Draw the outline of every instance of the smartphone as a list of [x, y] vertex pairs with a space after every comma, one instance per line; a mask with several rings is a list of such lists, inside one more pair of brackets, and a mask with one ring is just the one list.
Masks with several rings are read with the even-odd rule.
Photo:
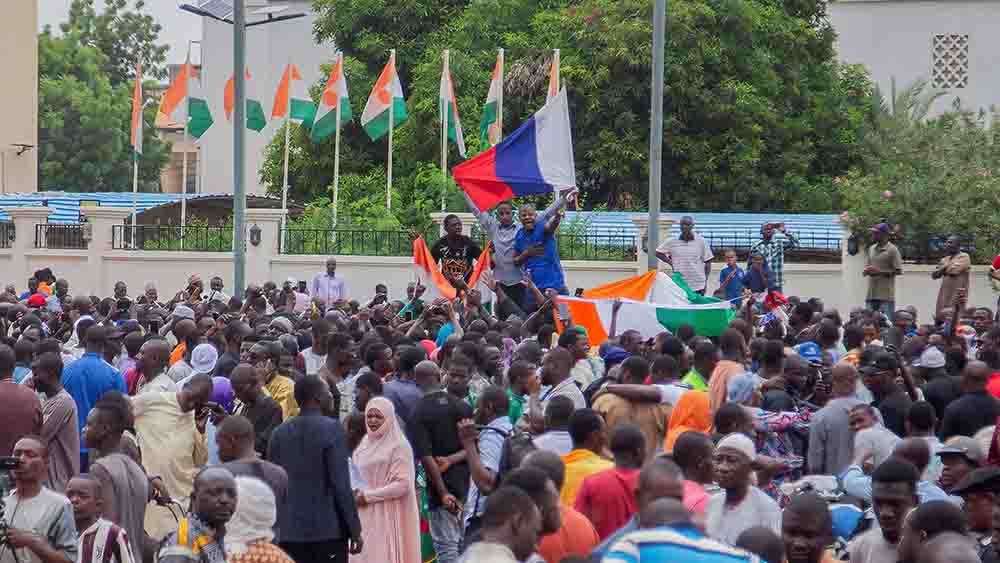
[[568, 320], [570, 317], [568, 306], [565, 302], [560, 300], [557, 308], [558, 310], [559, 320], [562, 321]]

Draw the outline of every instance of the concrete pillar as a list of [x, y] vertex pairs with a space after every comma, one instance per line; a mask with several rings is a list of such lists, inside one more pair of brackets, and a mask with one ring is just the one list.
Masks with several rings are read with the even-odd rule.
[[28, 271], [26, 253], [35, 250], [35, 225], [47, 222], [48, 217], [52, 212], [51, 208], [40, 206], [38, 207], [7, 207], [1, 208], [7, 213], [15, 227], [15, 235], [11, 245], [11, 267], [6, 277], [14, 283], [20, 288], [33, 273]]
[[[630, 216], [637, 230], [637, 238], [636, 243], [637, 249], [637, 261], [636, 265], [638, 273], [643, 273], [649, 270], [647, 256], [649, 252], [654, 252], [655, 249], [648, 249], [649, 216], [644, 214], [638, 214]], [[662, 243], [667, 237], [674, 221], [672, 217], [664, 214], [660, 214], [658, 222], [658, 227], [659, 239]], [[663, 269], [663, 264], [659, 263], [659, 269]]]
[[[258, 285], [273, 279], [271, 269], [273, 259], [278, 255], [281, 232], [280, 228], [285, 212], [280, 209], [250, 208], [246, 210], [247, 239], [246, 258], [246, 285]], [[255, 229], [260, 228], [260, 240], [258, 244], [253, 244], [256, 240]]]
[[[117, 279], [111, 279], [106, 273], [103, 264], [103, 257], [114, 249], [114, 225], [125, 225], [125, 221], [131, 214], [131, 208], [100, 207], [84, 208], [83, 214], [86, 219], [86, 224], [84, 237], [90, 237], [87, 249], [88, 268], [93, 274], [88, 278], [94, 286], [87, 288], [91, 295], [106, 295], [110, 294]], [[119, 229], [118, 236], [124, 235], [124, 230]]]
[[[471, 236], [471, 231], [473, 224], [477, 221], [474, 214], [467, 212], [435, 212], [430, 214], [432, 221], [439, 226], [439, 235], [444, 237], [444, 218], [450, 215], [457, 215], [462, 222], [462, 233], [467, 236]], [[426, 241], [430, 244], [434, 241]]]
[[841, 253], [840, 308], [843, 316], [854, 306], [864, 306], [868, 287], [868, 278], [863, 276], [863, 271], [866, 265], [867, 247], [863, 239], [859, 239], [857, 246], [857, 253], [853, 256], [848, 253], [848, 242], [852, 232], [845, 226], [842, 226]]

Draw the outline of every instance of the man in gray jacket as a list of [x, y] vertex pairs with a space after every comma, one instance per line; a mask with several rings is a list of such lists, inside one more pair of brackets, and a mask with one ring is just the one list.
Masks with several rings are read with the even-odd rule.
[[837, 475], [851, 465], [853, 453], [853, 433], [850, 426], [850, 412], [852, 408], [864, 402], [854, 397], [858, 374], [856, 368], [849, 364], [839, 363], [832, 369], [832, 381], [831, 398], [825, 406], [817, 412], [810, 424], [810, 430], [808, 456], [808, 466], [810, 474]]

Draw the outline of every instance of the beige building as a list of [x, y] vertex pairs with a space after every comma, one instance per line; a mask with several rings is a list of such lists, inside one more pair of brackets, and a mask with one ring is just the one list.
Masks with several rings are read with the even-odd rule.
[[3, 16], [0, 20], [0, 61], [6, 76], [4, 87], [0, 91], [0, 161], [0, 193], [37, 192], [38, 149], [38, 0], [16, 0], [3, 3]]

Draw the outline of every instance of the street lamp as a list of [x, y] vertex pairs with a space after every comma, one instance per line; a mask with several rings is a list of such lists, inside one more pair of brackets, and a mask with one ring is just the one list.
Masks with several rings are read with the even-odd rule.
[[245, 288], [246, 250], [246, 192], [244, 176], [245, 148], [245, 106], [246, 102], [245, 81], [245, 55], [246, 28], [261, 25], [286, 21], [306, 17], [302, 13], [277, 16], [288, 6], [265, 7], [254, 11], [254, 15], [267, 15], [266, 19], [254, 22], [247, 23], [245, 0], [202, 0], [198, 7], [185, 3], [179, 8], [187, 12], [233, 25], [234, 31], [234, 74], [234, 105], [233, 112], [234, 132], [233, 143], [234, 165], [234, 184], [233, 195], [234, 233], [233, 250], [235, 295], [241, 295]]

